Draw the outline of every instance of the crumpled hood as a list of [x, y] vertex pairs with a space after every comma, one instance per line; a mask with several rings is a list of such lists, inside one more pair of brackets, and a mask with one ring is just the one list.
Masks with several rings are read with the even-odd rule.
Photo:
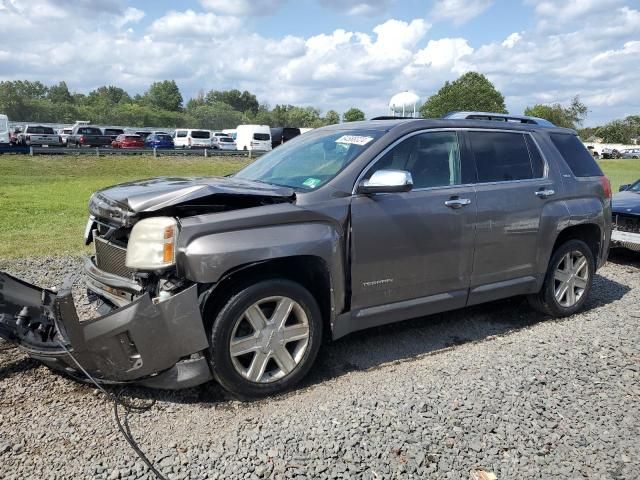
[[612, 202], [612, 211], [616, 213], [620, 213], [640, 215], [640, 193], [637, 193], [628, 191], [624, 191], [613, 195]]
[[168, 207], [207, 197], [229, 195], [255, 196], [266, 198], [293, 198], [295, 194], [293, 189], [286, 187], [281, 187], [263, 183], [229, 177], [159, 177], [156, 178], [125, 183], [106, 188], [97, 192], [95, 196], [99, 201], [113, 202], [133, 213], [153, 212]]

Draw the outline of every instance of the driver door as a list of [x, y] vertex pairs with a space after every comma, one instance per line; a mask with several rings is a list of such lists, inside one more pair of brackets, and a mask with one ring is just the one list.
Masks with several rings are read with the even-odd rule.
[[352, 228], [352, 311], [361, 328], [464, 306], [467, 299], [473, 256], [476, 216], [476, 194], [473, 185], [473, 166], [469, 167], [467, 160], [462, 158], [457, 131], [438, 131], [413, 134], [388, 150], [363, 176], [367, 180], [375, 171], [391, 169], [409, 171], [413, 179], [413, 190], [403, 193], [357, 194], [353, 197], [351, 206]]

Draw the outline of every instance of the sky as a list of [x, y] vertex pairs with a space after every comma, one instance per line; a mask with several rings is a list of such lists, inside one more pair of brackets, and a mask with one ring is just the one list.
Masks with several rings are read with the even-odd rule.
[[577, 94], [590, 110], [585, 127], [640, 112], [640, 0], [182, 0], [0, 0], [0, 80], [35, 79], [49, 85], [64, 80], [71, 90], [86, 93], [101, 85], [117, 85], [132, 94], [144, 92], [153, 81], [175, 79], [186, 101], [202, 90], [246, 89], [271, 106], [282, 103], [344, 111], [355, 105], [369, 116], [387, 114], [391, 95], [408, 89], [425, 100], [447, 81], [454, 80], [467, 71], [477, 71], [487, 76], [504, 95], [508, 111], [518, 115], [528, 106], [540, 103], [568, 103]]

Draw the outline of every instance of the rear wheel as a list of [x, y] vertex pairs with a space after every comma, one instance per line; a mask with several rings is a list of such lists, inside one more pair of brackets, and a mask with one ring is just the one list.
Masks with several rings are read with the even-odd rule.
[[313, 296], [303, 287], [297, 283], [281, 279], [270, 279], [245, 288], [232, 297], [216, 316], [212, 327], [210, 360], [214, 376], [224, 388], [241, 397], [263, 397], [289, 389], [307, 374], [317, 356], [322, 336], [322, 321], [319, 308]]
[[542, 288], [537, 294], [529, 296], [529, 301], [532, 306], [543, 313], [556, 317], [562, 317], [571, 315], [582, 308], [587, 298], [592, 286], [595, 269], [595, 262], [593, 253], [587, 244], [580, 240], [574, 239], [562, 244], [552, 255]]

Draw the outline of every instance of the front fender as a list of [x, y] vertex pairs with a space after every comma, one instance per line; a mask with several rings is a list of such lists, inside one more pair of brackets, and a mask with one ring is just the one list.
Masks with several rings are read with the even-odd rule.
[[177, 263], [182, 274], [186, 279], [199, 283], [216, 283], [228, 272], [244, 265], [275, 259], [297, 256], [313, 256], [321, 258], [329, 268], [334, 292], [344, 292], [344, 273], [340, 234], [331, 224], [319, 222], [285, 224], [209, 234], [195, 238], [177, 253]]

